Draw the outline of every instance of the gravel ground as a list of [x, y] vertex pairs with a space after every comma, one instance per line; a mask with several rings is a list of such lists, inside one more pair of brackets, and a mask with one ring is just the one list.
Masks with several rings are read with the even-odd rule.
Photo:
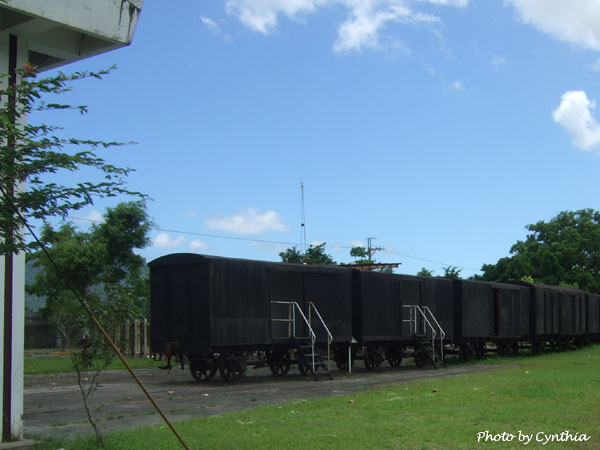
[[[169, 419], [175, 422], [205, 415], [214, 415], [267, 405], [279, 404], [306, 398], [346, 394], [382, 385], [475, 372], [485, 372], [509, 366], [503, 365], [472, 365], [435, 369], [418, 369], [413, 365], [404, 365], [398, 368], [383, 367], [374, 372], [369, 372], [361, 367], [355, 369], [352, 374], [333, 371], [334, 380], [314, 381], [313, 377], [302, 377], [293, 366], [288, 375], [282, 378], [273, 377], [268, 368], [255, 369], [249, 368], [243, 378], [232, 383], [226, 383], [217, 376], [209, 382], [196, 382], [187, 369], [174, 368], [170, 373], [156, 369], [141, 369], [136, 372]], [[92, 429], [87, 420], [75, 374], [56, 374], [52, 375], [31, 375], [25, 377], [24, 422], [26, 437], [49, 437], [70, 439], [92, 434]], [[102, 374], [100, 387], [91, 395], [90, 402], [101, 431], [108, 432], [163, 423], [161, 419], [127, 371], [110, 371]]]

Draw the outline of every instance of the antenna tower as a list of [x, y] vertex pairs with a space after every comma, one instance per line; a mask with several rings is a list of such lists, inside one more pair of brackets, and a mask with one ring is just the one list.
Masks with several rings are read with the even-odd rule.
[[301, 186], [301, 231], [300, 250], [302, 255], [306, 255], [307, 247], [305, 217], [304, 190], [303, 183], [302, 180], [300, 184]]

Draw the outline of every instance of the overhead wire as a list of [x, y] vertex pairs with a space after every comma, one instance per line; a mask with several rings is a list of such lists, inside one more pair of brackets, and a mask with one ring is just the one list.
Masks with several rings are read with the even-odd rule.
[[[266, 239], [248, 238], [205, 233], [196, 232], [161, 228], [154, 228], [158, 231], [181, 234], [194, 236], [233, 240], [252, 242], [285, 245], [297, 247], [303, 245], [295, 242], [270, 240]], [[382, 250], [386, 253], [396, 255], [415, 260], [436, 264], [447, 267], [452, 266], [462, 270], [469, 270], [478, 271], [479, 269], [423, 258], [391, 250], [385, 248]], [[94, 219], [75, 217], [70, 216], [69, 219], [99, 223], [101, 221]], [[344, 249], [351, 250], [354, 246], [346, 246], [334, 244], [330, 244], [330, 246], [339, 249]]]

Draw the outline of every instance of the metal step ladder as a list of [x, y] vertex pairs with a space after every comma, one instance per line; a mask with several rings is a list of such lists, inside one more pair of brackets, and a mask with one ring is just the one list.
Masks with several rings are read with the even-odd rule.
[[445, 332], [428, 306], [410, 305], [403, 305], [403, 307], [408, 308], [410, 313], [408, 319], [403, 319], [403, 322], [410, 323], [411, 330], [411, 334], [416, 341], [415, 348], [415, 361], [418, 365], [422, 365], [429, 360], [437, 370], [440, 362], [445, 368], [444, 347]]
[[313, 376], [316, 381], [318, 381], [321, 375], [329, 377], [333, 381], [333, 377], [330, 372], [327, 365], [323, 359], [320, 353], [315, 350], [313, 341], [311, 337], [296, 337], [295, 342], [297, 351], [296, 356], [298, 363], [307, 369]]
[[[332, 380], [334, 379], [329, 370], [330, 358], [331, 353], [330, 348], [333, 338], [330, 332], [313, 302], [308, 302], [309, 312], [309, 318], [308, 320], [297, 302], [277, 301], [271, 301], [271, 304], [287, 305], [288, 309], [288, 314], [287, 318], [272, 318], [272, 322], [281, 322], [288, 323], [287, 331], [288, 337], [294, 342], [296, 349], [296, 359], [302, 370], [306, 374], [311, 373], [317, 382], [320, 375], [326, 375]], [[327, 335], [328, 364], [326, 364], [321, 355], [315, 350], [316, 336], [312, 326], [313, 319], [312, 312], [314, 310], [316, 319], [320, 322]], [[298, 336], [296, 325], [296, 317], [301, 317], [308, 332], [309, 336]]]

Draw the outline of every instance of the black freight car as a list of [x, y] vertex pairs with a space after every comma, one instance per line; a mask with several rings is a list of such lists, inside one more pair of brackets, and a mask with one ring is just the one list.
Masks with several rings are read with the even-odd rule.
[[453, 316], [453, 285], [452, 280], [436, 277], [423, 277], [404, 275], [397, 275], [401, 280], [401, 287], [403, 323], [402, 334], [403, 346], [409, 346], [414, 349], [413, 354], [416, 363], [419, 367], [428, 360], [435, 362], [439, 361], [443, 362], [446, 345], [452, 342], [454, 317]]
[[488, 350], [487, 343], [493, 341], [499, 354], [504, 355], [517, 352], [519, 342], [529, 340], [529, 296], [526, 288], [517, 285], [464, 280], [454, 280], [454, 343], [459, 346], [461, 359], [466, 359], [473, 355], [480, 357]]
[[530, 337], [533, 353], [543, 352], [547, 345], [551, 345], [553, 348], [562, 349], [568, 348], [571, 344], [583, 345], [587, 332], [587, 295], [582, 290], [570, 287], [555, 286], [531, 283], [514, 282], [528, 287], [530, 292]]
[[313, 346], [309, 349], [309, 337], [313, 336], [316, 347], [326, 353], [329, 359], [335, 354], [343, 353], [352, 340], [352, 270], [341, 267], [278, 263], [267, 263], [268, 297], [271, 303], [272, 337], [279, 350], [275, 357], [279, 357], [282, 353], [284, 358], [288, 358], [290, 343], [297, 348], [299, 368], [304, 375], [312, 362], [312, 356], [305, 356], [315, 354]]
[[[416, 365], [422, 365], [428, 360], [435, 362], [443, 361], [444, 345], [452, 335], [452, 299], [453, 289], [451, 280], [404, 275], [398, 275], [364, 271], [355, 271], [353, 277], [353, 335], [356, 340], [352, 354], [362, 351], [365, 367], [369, 370], [376, 369], [385, 359], [393, 367], [399, 366], [404, 356], [414, 357]], [[348, 357], [341, 351], [336, 361], [339, 368], [346, 368]]]
[[[378, 367], [384, 359], [394, 368], [401, 363], [403, 354], [402, 341], [402, 278], [392, 274], [355, 270], [353, 276], [353, 309], [352, 332], [358, 344], [363, 350], [363, 357], [366, 369], [372, 370]], [[336, 354], [336, 363], [341, 370], [347, 368], [348, 362], [347, 351], [341, 351]]]
[[153, 352], [162, 353], [167, 345], [178, 347], [178, 353], [188, 358], [192, 375], [199, 380], [209, 380], [219, 370], [223, 378], [229, 381], [241, 376], [246, 369], [247, 357], [251, 355], [255, 364], [268, 364], [275, 374], [286, 374], [292, 362], [297, 362], [302, 373], [316, 375], [317, 370], [329, 374], [316, 348], [348, 344], [351, 339], [351, 269], [271, 263], [191, 254], [171, 254], [149, 262], [151, 282], [151, 314], [152, 326], [151, 345]]
[[594, 294], [587, 294], [587, 308], [586, 312], [587, 320], [587, 324], [586, 329], [587, 333], [586, 340], [586, 344], [592, 342], [598, 342], [600, 339], [600, 295]]
[[219, 368], [223, 377], [229, 380], [241, 376], [246, 367], [245, 352], [271, 345], [270, 305], [267, 293], [268, 282], [264, 263], [191, 254], [171, 254], [149, 262], [151, 286], [151, 345], [153, 352], [161, 353], [166, 345], [176, 345], [180, 353], [188, 358], [192, 375], [199, 380], [211, 379]]

